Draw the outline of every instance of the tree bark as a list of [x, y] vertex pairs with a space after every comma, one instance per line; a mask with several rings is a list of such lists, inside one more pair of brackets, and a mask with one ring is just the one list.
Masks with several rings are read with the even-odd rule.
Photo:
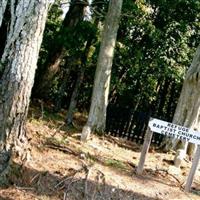
[[129, 70], [129, 69], [126, 68], [128, 67], [123, 66], [123, 69], [121, 71], [118, 79], [119, 79], [117, 83], [115, 84], [110, 92], [109, 97], [110, 97], [109, 100], [110, 103], [114, 103], [116, 101], [117, 97], [117, 86], [123, 82], [126, 78], [127, 74]]
[[170, 94], [169, 96], [169, 100], [168, 100], [166, 112], [167, 114], [167, 119], [168, 121], [171, 120], [174, 114], [174, 110], [175, 106], [174, 105], [176, 101], [175, 102], [176, 98], [176, 94], [175, 92], [176, 86], [175, 88], [176, 84], [174, 81], [175, 80], [172, 80], [172, 84], [171, 85], [169, 94]]
[[[67, 125], [68, 125], [72, 124], [73, 118], [73, 114], [77, 104], [78, 94], [79, 96], [79, 90], [83, 81], [85, 72], [86, 66], [90, 51], [90, 48], [92, 44], [94, 39], [93, 36], [90, 36], [87, 42], [83, 53], [81, 57], [81, 62], [80, 69], [78, 73], [76, 83], [70, 100], [70, 104], [67, 113], [66, 121]], [[95, 20], [94, 24], [96, 25], [98, 24], [98, 20]]]
[[108, 11], [105, 21], [104, 28], [102, 35], [102, 40], [100, 48], [95, 76], [93, 91], [90, 109], [88, 119], [86, 124], [83, 129], [81, 137], [82, 141], [86, 141], [90, 134], [93, 129], [99, 132], [103, 132], [105, 128], [106, 116], [106, 110], [108, 103], [108, 96], [110, 83], [112, 63], [113, 61], [114, 52], [116, 40], [117, 32], [119, 26], [119, 22], [123, 0], [110, 0]]
[[55, 100], [55, 112], [59, 112], [62, 107], [63, 98], [64, 98], [67, 85], [68, 80], [71, 70], [72, 66], [70, 65], [68, 65], [63, 72], [63, 75], [62, 82], [58, 90], [58, 93]]
[[168, 91], [171, 85], [171, 81], [170, 79], [166, 79], [164, 82], [164, 84], [162, 88], [161, 89], [159, 98], [158, 107], [157, 115], [159, 116], [163, 116], [163, 112], [164, 114], [163, 110], [166, 102], [167, 94], [168, 96]]
[[69, 107], [67, 113], [66, 121], [67, 125], [71, 125], [72, 124], [74, 111], [76, 107], [77, 103], [78, 93], [79, 93], [79, 89], [83, 81], [84, 75], [84, 73], [85, 69], [83, 68], [81, 68], [79, 72], [78, 73], [78, 74], [75, 86], [73, 91], [72, 94]]
[[5, 12], [8, 0], [1, 0], [0, 5], [0, 27], [1, 27], [3, 19], [4, 13]]
[[48, 5], [48, 0], [37, 1], [33, 0], [26, 1], [22, 0], [15, 1], [11, 1], [10, 7], [11, 13], [11, 21], [6, 44], [1, 60], [3, 73], [0, 79], [1, 83], [0, 88], [0, 157], [0, 176], [2, 179], [2, 175], [8, 167], [12, 152], [16, 152], [23, 154], [27, 144], [25, 126], [25, 122], [28, 110], [31, 91], [33, 85], [38, 56], [41, 43], [47, 15]]
[[[34, 92], [37, 94], [35, 95], [44, 97], [44, 96], [48, 97], [48, 94], [51, 83], [56, 74], [59, 70], [60, 69], [60, 65], [66, 55], [66, 51], [67, 51], [64, 45], [61, 45], [54, 54], [51, 58], [47, 65], [46, 69], [44, 73], [41, 77], [40, 83], [36, 89], [37, 91]], [[78, 23], [82, 21], [84, 17], [85, 8], [88, 4], [88, 1], [86, 0], [82, 1], [78, 0], [72, 0], [70, 6], [69, 10], [64, 18], [62, 26], [60, 30], [60, 35], [64, 34], [63, 33], [63, 30], [67, 27], [72, 28], [76, 27]]]
[[[173, 119], [173, 123], [176, 124], [184, 126], [195, 130], [200, 131], [200, 47], [199, 45], [195, 54], [191, 65], [188, 71], [187, 72], [186, 77], [184, 81], [182, 89]], [[194, 149], [192, 144], [188, 145], [187, 143], [176, 140], [167, 139], [165, 142], [165, 149], [166, 151], [171, 149], [172, 148], [176, 148], [174, 149], [180, 148], [184, 153], [182, 154], [186, 154], [187, 148], [190, 152], [190, 154], [192, 154]], [[175, 161], [179, 159], [179, 156], [176, 156]], [[182, 162], [177, 162], [180, 163]]]

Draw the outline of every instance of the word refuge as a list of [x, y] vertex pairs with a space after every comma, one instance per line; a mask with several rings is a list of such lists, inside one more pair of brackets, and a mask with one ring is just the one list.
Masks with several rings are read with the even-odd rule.
[[149, 123], [149, 126], [152, 131], [155, 132], [162, 134], [166, 136], [172, 137], [178, 139], [193, 143], [198, 144], [200, 144], [200, 133], [198, 132], [185, 127], [174, 124], [157, 119], [151, 119]]

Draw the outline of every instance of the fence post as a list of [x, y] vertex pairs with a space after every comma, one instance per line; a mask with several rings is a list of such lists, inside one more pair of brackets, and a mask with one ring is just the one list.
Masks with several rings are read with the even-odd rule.
[[144, 142], [143, 144], [141, 153], [139, 162], [136, 172], [139, 175], [141, 175], [143, 171], [145, 161], [150, 145], [153, 133], [150, 129], [149, 127], [148, 127], [145, 134]]
[[198, 166], [200, 155], [200, 145], [198, 145], [197, 148], [197, 150], [196, 150], [192, 164], [192, 166], [189, 173], [185, 187], [185, 191], [188, 192], [189, 192], [192, 184], [195, 173]]

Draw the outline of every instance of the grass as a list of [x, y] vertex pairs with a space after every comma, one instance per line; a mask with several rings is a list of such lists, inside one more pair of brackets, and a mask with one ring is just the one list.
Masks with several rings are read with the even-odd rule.
[[124, 163], [123, 161], [112, 159], [108, 158], [110, 159], [107, 159], [105, 160], [105, 164], [106, 166], [110, 166], [114, 168], [119, 169], [126, 170], [127, 168], [127, 167]]
[[65, 145], [69, 143], [70, 142], [68, 142], [66, 137], [64, 137], [60, 139], [52, 137], [47, 137], [49, 138], [46, 138], [45, 144], [50, 144], [59, 145], [57, 146], [61, 145]]
[[50, 119], [54, 121], [63, 121], [64, 120], [64, 116], [63, 116], [59, 113], [53, 113], [47, 110], [45, 110], [44, 113], [44, 120], [49, 120]]
[[126, 164], [122, 161], [114, 159], [101, 157], [102, 158], [99, 158], [95, 155], [89, 154], [88, 152], [87, 157], [90, 161], [91, 163], [91, 161], [95, 163], [96, 162], [101, 162], [103, 165], [117, 169], [126, 170], [127, 170], [127, 168]]

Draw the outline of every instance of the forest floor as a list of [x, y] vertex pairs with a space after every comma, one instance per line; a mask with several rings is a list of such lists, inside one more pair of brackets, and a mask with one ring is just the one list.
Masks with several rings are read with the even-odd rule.
[[191, 193], [185, 193], [183, 189], [191, 164], [189, 160], [185, 160], [180, 170], [173, 167], [173, 153], [165, 154], [151, 147], [148, 158], [145, 164], [145, 169], [142, 176], [138, 176], [135, 172], [139, 159], [141, 146], [140, 145], [110, 136], [100, 136], [92, 135], [90, 140], [86, 143], [80, 143], [80, 136], [81, 128], [85, 121], [85, 117], [77, 112], [74, 123], [76, 128], [68, 128], [63, 124], [65, 111], [55, 115], [45, 110], [43, 112], [37, 107], [31, 107], [27, 124], [28, 136], [31, 147], [31, 158], [22, 168], [16, 158], [13, 164], [16, 170], [12, 178], [12, 183], [7, 187], [0, 189], [0, 200], [96, 200], [155, 200], [170, 199], [195, 200], [200, 199], [200, 171], [197, 171]]

